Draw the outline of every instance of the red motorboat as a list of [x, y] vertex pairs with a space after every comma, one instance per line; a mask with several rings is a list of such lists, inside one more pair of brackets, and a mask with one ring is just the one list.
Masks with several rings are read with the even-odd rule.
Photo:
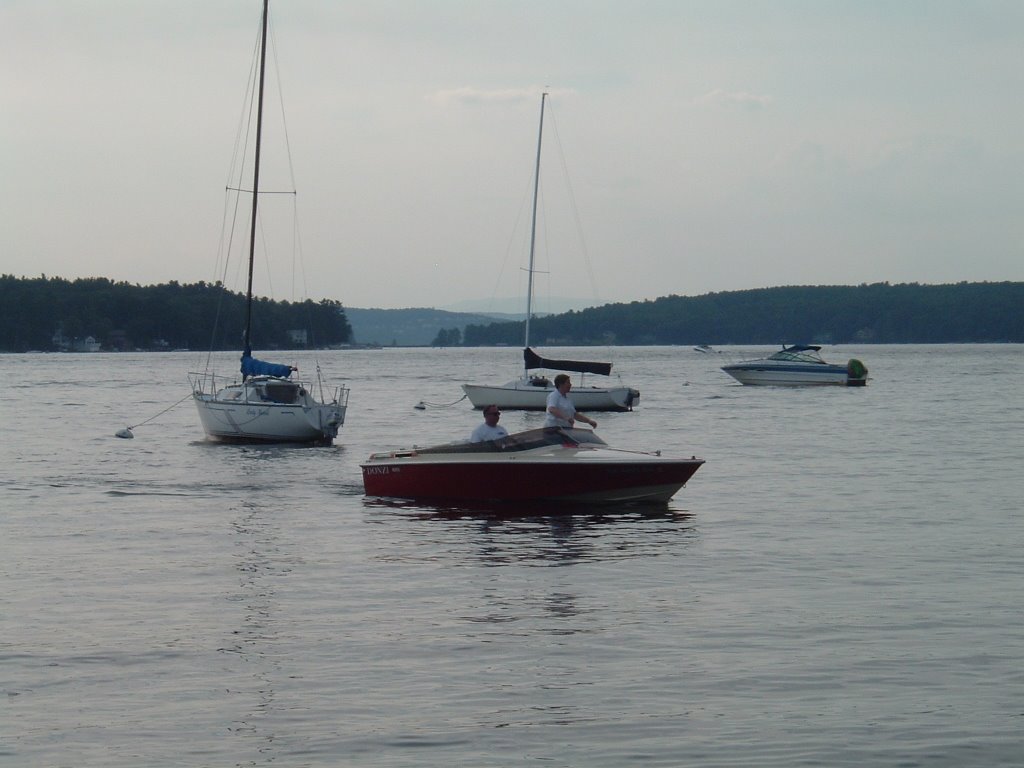
[[365, 495], [431, 501], [483, 503], [546, 501], [584, 503], [666, 503], [704, 463], [703, 458], [675, 459], [651, 453], [612, 448], [593, 432], [585, 429], [545, 428], [520, 432], [497, 440], [478, 443], [453, 443], [431, 447], [373, 453], [362, 466]]

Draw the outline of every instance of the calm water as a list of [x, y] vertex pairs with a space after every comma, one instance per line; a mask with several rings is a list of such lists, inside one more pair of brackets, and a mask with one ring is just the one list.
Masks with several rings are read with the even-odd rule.
[[[976, 346], [825, 348], [826, 359], [861, 358], [873, 377], [867, 389], [764, 389], [738, 386], [717, 367], [766, 347], [703, 356], [686, 347], [611, 349], [617, 372], [643, 393], [635, 413], [596, 415], [602, 437], [621, 446], [705, 457], [708, 462], [664, 510], [580, 510], [568, 515], [527, 509], [514, 516], [385, 504], [363, 498], [358, 463], [373, 450], [466, 436], [480, 417], [466, 403], [415, 411], [416, 402], [452, 403], [462, 382], [515, 376], [518, 350], [390, 350], [320, 354], [323, 369], [353, 387], [348, 422], [334, 448], [232, 447], [205, 443], [192, 402], [185, 402], [120, 441], [114, 431], [150, 418], [189, 393], [185, 373], [197, 365], [197, 354], [2, 356], [0, 475], [0, 677], [3, 689], [0, 764], [15, 766], [867, 766], [1024, 765], [1024, 388], [1024, 347]], [[501, 420], [513, 431], [540, 423], [538, 415], [506, 413]], [[288, 356], [307, 370], [311, 355]]]

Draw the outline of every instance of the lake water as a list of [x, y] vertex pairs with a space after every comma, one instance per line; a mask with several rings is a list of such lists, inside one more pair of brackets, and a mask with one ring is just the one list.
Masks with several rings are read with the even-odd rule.
[[[374, 450], [465, 437], [480, 418], [466, 402], [416, 411], [415, 403], [452, 404], [465, 381], [505, 381], [517, 374], [518, 349], [336, 351], [318, 355], [325, 373], [352, 386], [348, 423], [332, 448], [242, 447], [206, 443], [192, 402], [183, 402], [121, 441], [113, 433], [146, 420], [188, 395], [187, 375], [201, 357], [189, 354], [2, 355], [0, 474], [0, 671], [3, 687], [0, 764], [14, 766], [777, 766], [1024, 766], [1024, 348], [1019, 345], [825, 347], [826, 360], [863, 359], [873, 377], [866, 388], [778, 389], [739, 386], [718, 367], [768, 350], [754, 347], [702, 355], [685, 346], [598, 350], [643, 397], [633, 414], [594, 414], [608, 443], [708, 460], [666, 509], [517, 510], [499, 515], [364, 499], [358, 463]], [[505, 412], [501, 421], [512, 431], [538, 425], [540, 415]], [[310, 352], [275, 357], [312, 373]], [[237, 356], [222, 355], [225, 372]]]

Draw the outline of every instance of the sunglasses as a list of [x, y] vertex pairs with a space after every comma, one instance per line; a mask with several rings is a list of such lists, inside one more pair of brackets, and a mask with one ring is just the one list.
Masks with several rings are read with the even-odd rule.
[[500, 415], [501, 412], [497, 410], [488, 410], [490, 411], [485, 411], [484, 414], [488, 416], [495, 415]]

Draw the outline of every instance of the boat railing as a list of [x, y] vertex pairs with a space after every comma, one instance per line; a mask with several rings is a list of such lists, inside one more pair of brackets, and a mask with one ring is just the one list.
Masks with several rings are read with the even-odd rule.
[[216, 377], [214, 373], [209, 371], [203, 372], [190, 371], [187, 375], [194, 394], [199, 396], [215, 394], [217, 390]]
[[337, 404], [342, 407], [347, 407], [350, 392], [350, 388], [343, 384], [333, 387], [333, 397], [332, 402]]
[[[240, 398], [244, 401], [249, 402], [249, 392], [263, 382], [272, 383], [283, 381], [272, 377], [260, 376], [248, 378], [245, 383], [257, 386], [242, 386], [243, 382], [236, 376], [219, 376], [212, 371], [189, 372], [188, 376], [194, 395], [202, 397], [214, 397], [227, 386], [235, 386], [239, 387], [236, 399]], [[321, 401], [325, 404], [336, 404], [342, 407], [347, 407], [350, 393], [350, 389], [344, 384], [332, 386], [326, 384], [321, 380], [316, 380], [316, 387], [319, 391]], [[286, 379], [287, 383], [297, 388], [300, 392], [304, 391], [312, 393], [314, 389], [313, 383], [302, 379]], [[259, 401], [268, 399], [260, 396]], [[269, 400], [278, 401], [273, 396]], [[331, 399], [326, 399], [328, 393]]]

